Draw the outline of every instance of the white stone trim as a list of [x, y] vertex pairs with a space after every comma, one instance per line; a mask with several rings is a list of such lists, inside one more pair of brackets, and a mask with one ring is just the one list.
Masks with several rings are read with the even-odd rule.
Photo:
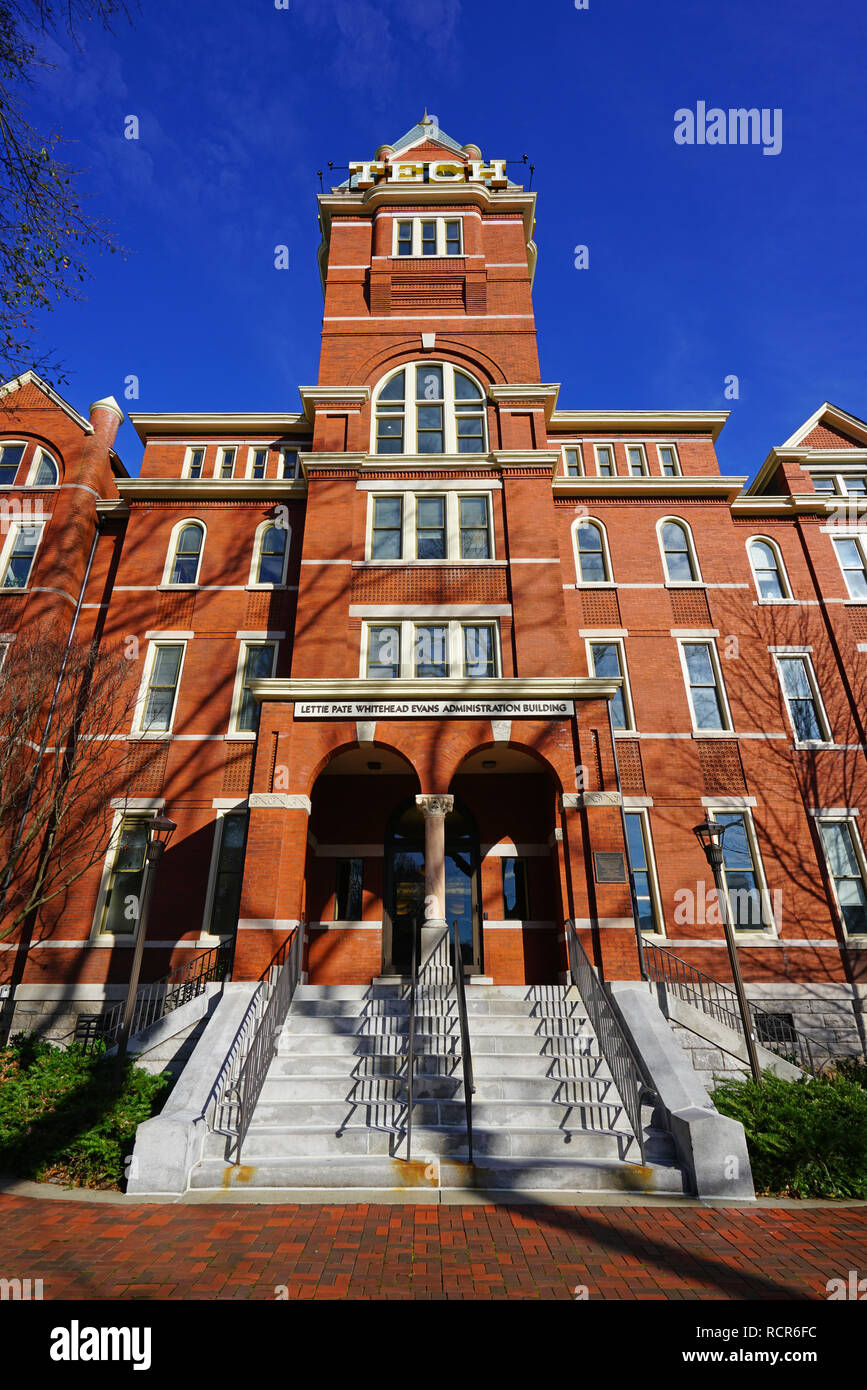
[[275, 808], [304, 810], [309, 815], [312, 809], [310, 798], [305, 794], [276, 792], [268, 793], [251, 793], [248, 799], [249, 809], [271, 809]]

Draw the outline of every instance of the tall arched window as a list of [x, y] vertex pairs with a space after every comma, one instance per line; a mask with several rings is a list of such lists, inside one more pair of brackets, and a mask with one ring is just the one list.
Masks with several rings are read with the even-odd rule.
[[755, 538], [748, 543], [748, 551], [759, 597], [766, 600], [785, 600], [791, 597], [786, 571], [779, 551], [775, 544], [763, 538]]
[[660, 539], [667, 581], [672, 583], [700, 581], [700, 576], [690, 531], [686, 524], [678, 520], [667, 520], [660, 524]]
[[197, 584], [204, 537], [204, 528], [199, 522], [190, 522], [183, 525], [177, 530], [169, 575], [167, 581], [171, 585], [188, 585]]
[[37, 451], [28, 476], [27, 482], [29, 486], [43, 487], [54, 487], [59, 481], [59, 471], [55, 460], [46, 450], [39, 448]]
[[484, 453], [486, 448], [484, 392], [478, 383], [466, 373], [446, 362], [410, 364], [389, 376], [376, 392], [372, 447], [376, 454], [401, 454]]
[[290, 532], [288, 528], [273, 522], [260, 527], [257, 533], [251, 578], [252, 583], [263, 585], [282, 585], [285, 581], [286, 565]]
[[611, 582], [611, 571], [605, 534], [601, 523], [585, 518], [580, 518], [573, 525], [573, 543], [575, 548], [578, 582], [583, 584], [606, 583]]

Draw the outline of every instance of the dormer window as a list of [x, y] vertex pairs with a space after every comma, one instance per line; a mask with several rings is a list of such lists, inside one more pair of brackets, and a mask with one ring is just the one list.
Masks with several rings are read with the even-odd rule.
[[462, 222], [460, 218], [437, 218], [416, 217], [395, 220], [393, 254], [397, 257], [458, 256], [463, 255]]
[[486, 447], [484, 394], [478, 383], [467, 374], [448, 363], [426, 363], [400, 369], [385, 381], [377, 393], [372, 447], [376, 454], [404, 454], [483, 453]]

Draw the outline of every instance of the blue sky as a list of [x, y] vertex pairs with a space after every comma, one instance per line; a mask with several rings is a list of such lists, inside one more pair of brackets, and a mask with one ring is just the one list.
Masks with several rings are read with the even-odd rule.
[[[570, 0], [291, 0], [287, 11], [268, 0], [145, 0], [134, 27], [84, 31], [79, 50], [50, 40], [45, 55], [57, 66], [40, 80], [32, 110], [38, 124], [61, 127], [93, 202], [129, 255], [94, 257], [85, 303], [63, 303], [42, 321], [44, 344], [58, 353], [70, 375], [63, 392], [80, 409], [107, 393], [131, 410], [297, 410], [297, 385], [316, 381], [322, 301], [317, 265], [316, 170], [366, 157], [413, 126], [426, 106], [458, 142], [477, 142], [487, 157], [532, 158], [538, 202], [535, 302], [543, 380], [562, 382], [560, 405], [568, 408], [732, 409], [718, 446], [723, 471], [747, 474], [825, 399], [867, 417], [867, 298], [864, 269], [867, 130], [864, 70], [867, 9], [855, 0], [824, 6], [799, 0], [592, 1], [580, 12]], [[782, 150], [770, 157], [758, 146], [678, 146], [673, 139], [675, 110], [714, 106], [782, 109]], [[117, 444], [129, 471], [138, 472], [142, 446], [127, 422]], [[590, 269], [574, 269], [574, 246], [590, 247]], [[290, 247], [290, 269], [273, 268], [277, 244]], [[124, 380], [139, 377], [140, 400], [124, 399]], [[124, 139], [124, 121], [138, 116], [140, 140]], [[739, 379], [739, 400], [724, 400], [725, 378]]]

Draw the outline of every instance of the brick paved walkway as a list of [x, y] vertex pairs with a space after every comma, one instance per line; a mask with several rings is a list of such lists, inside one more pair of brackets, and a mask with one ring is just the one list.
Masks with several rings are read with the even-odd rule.
[[45, 1299], [105, 1300], [123, 1298], [274, 1299], [279, 1285], [290, 1299], [573, 1298], [576, 1286], [585, 1285], [590, 1299], [825, 1299], [828, 1279], [867, 1268], [867, 1208], [774, 1208], [713, 1210], [681, 1207], [533, 1207], [105, 1205], [4, 1195], [0, 1200], [0, 1277], [43, 1278]]

